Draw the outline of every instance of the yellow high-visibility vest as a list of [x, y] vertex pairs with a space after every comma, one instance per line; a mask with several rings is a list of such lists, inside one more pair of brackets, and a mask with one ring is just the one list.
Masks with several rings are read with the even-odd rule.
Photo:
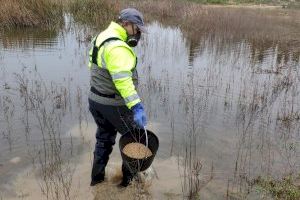
[[142, 101], [141, 100], [137, 93], [134, 82], [136, 78], [137, 80], [136, 65], [137, 59], [135, 54], [131, 47], [125, 42], [127, 38], [127, 34], [125, 29], [122, 26], [112, 21], [108, 28], [92, 40], [93, 47], [89, 50], [89, 67], [91, 70], [91, 86], [95, 88], [100, 92], [106, 94], [113, 94], [120, 95], [126, 105], [129, 109], [133, 106]]

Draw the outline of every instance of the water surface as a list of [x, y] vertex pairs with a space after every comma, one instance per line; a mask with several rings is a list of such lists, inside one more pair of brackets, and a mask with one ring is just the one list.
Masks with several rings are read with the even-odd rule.
[[[150, 128], [159, 135], [161, 143], [158, 158], [168, 160], [171, 156], [184, 160], [201, 161], [203, 168], [201, 172], [204, 176], [213, 173], [212, 183], [205, 189], [204, 198], [214, 194], [214, 198], [222, 198], [226, 191], [227, 183], [235, 191], [237, 185], [247, 185], [247, 181], [260, 175], [278, 177], [299, 172], [300, 166], [300, 138], [299, 131], [300, 107], [299, 103], [300, 57], [292, 52], [285, 52], [283, 57], [279, 45], [260, 47], [260, 51], [247, 39], [231, 42], [223, 42], [224, 38], [216, 36], [212, 38], [208, 36], [199, 37], [196, 44], [186, 37], [182, 30], [176, 27], [165, 26], [157, 22], [148, 23], [149, 33], [143, 36], [139, 46], [135, 49], [138, 55], [139, 90], [147, 111]], [[5, 195], [14, 195], [10, 185], [17, 174], [23, 169], [32, 164], [32, 155], [41, 149], [41, 153], [46, 150], [42, 146], [53, 140], [54, 133], [44, 136], [35, 115], [29, 113], [30, 130], [26, 136], [26, 116], [24, 98], [20, 91], [20, 76], [27, 80], [31, 89], [48, 88], [37, 94], [49, 91], [49, 97], [44, 100], [47, 110], [57, 99], [58, 94], [65, 102], [65, 108], [58, 107], [54, 113], [47, 113], [55, 118], [56, 129], [59, 133], [60, 153], [63, 159], [70, 158], [70, 149], [81, 153], [86, 146], [80, 139], [70, 137], [68, 130], [75, 125], [82, 124], [82, 133], [94, 135], [94, 133], [84, 131], [88, 124], [93, 122], [88, 112], [87, 97], [89, 86], [89, 72], [87, 67], [89, 44], [86, 39], [95, 33], [73, 23], [66, 23], [65, 29], [56, 31], [24, 30], [1, 33], [0, 45], [1, 83], [0, 103], [1, 114], [0, 119], [2, 135], [0, 142], [0, 187]], [[184, 169], [191, 167], [183, 163], [177, 162]], [[21, 158], [16, 163], [10, 159], [17, 157]], [[222, 185], [216, 188], [216, 183]]]

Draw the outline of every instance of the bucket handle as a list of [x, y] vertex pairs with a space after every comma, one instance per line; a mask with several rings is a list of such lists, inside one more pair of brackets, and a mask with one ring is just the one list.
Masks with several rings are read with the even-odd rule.
[[144, 129], [146, 137], [146, 146], [148, 149], [148, 136], [146, 126], [144, 126]]

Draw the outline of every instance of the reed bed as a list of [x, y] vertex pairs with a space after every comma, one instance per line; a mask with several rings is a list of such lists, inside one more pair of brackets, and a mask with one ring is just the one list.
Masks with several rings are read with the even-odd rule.
[[51, 26], [63, 22], [63, 18], [64, 6], [71, 13], [77, 23], [78, 22], [99, 28], [104, 28], [112, 20], [116, 19], [119, 11], [123, 8], [130, 6], [140, 9], [144, 14], [147, 21], [157, 20], [163, 22], [168, 25], [178, 26], [184, 31], [187, 36], [195, 41], [199, 41], [199, 37], [206, 35], [213, 36], [219, 35], [227, 39], [234, 40], [249, 39], [253, 45], [263, 44], [266, 45], [271, 45], [278, 40], [282, 41], [279, 45], [282, 49], [293, 48], [298, 52], [300, 47], [299, 36], [300, 15], [297, 11], [272, 8], [268, 9], [254, 9], [247, 7], [237, 6], [233, 7], [215, 6], [206, 6], [202, 4], [189, 1], [170, 0], [152, 1], [148, 0], [142, 1], [131, 0], [113, 1], [104, 0], [100, 1], [94, 0], [59, 0], [41, 0], [43, 1], [31, 0], [27, 1], [21, 0], [16, 0], [8, 1], [0, 0], [2, 4], [0, 16], [0, 25], [6, 27]]
[[4, 0], [0, 0], [1, 5], [0, 10], [0, 26], [5, 28], [22, 27], [52, 27], [62, 23], [63, 21], [63, 6], [61, 1], [55, 0], [14, 0], [8, 1]]
[[239, 6], [238, 7], [212, 6], [207, 6], [200, 4], [182, 1], [171, 0], [153, 1], [134, 1], [130, 4], [142, 10], [148, 20], [157, 20], [172, 26], [179, 26], [183, 31], [187, 37], [196, 43], [200, 41], [203, 36], [207, 36], [213, 38], [220, 37], [229, 42], [239, 42], [242, 40], [248, 40], [251, 46], [254, 46], [256, 50], [264, 49], [267, 47], [273, 47], [277, 44], [280, 51], [286, 52], [287, 50], [291, 50], [299, 55], [300, 49], [300, 12], [293, 10], [288, 11], [283, 9], [277, 8], [261, 9], [257, 7], [252, 8]]
[[253, 53], [260, 55], [267, 48], [278, 48], [280, 58], [285, 58], [291, 55], [297, 60], [300, 53], [300, 12], [293, 10], [287, 10], [277, 7], [266, 7], [224, 6], [210, 6], [188, 1], [170, 0], [147, 0], [141, 1], [131, 0], [115, 1], [75, 0], [71, 2], [70, 10], [75, 20], [102, 29], [106, 27], [110, 21], [115, 19], [118, 15], [118, 11], [129, 6], [134, 7], [142, 11], [145, 17], [146, 22], [158, 20], [166, 25], [177, 27], [181, 29], [191, 42], [193, 46], [199, 46], [199, 42], [205, 37], [210, 37], [212, 42], [217, 37], [222, 39], [221, 47], [226, 43], [248, 41], [249, 45], [253, 47]]
[[70, 2], [69, 7], [70, 12], [73, 16], [75, 21], [81, 23], [90, 25], [94, 27], [100, 27], [104, 28], [104, 26], [106, 26], [108, 22], [115, 19], [120, 9], [120, 5], [119, 1], [112, 0], [114, 1], [104, 0], [99, 1], [97, 0], [74, 0]]
[[[32, 169], [36, 176], [40, 191], [44, 199], [72, 199], [70, 195], [72, 188], [73, 175], [76, 167], [73, 162], [74, 156], [73, 152], [76, 150], [72, 136], [65, 136], [65, 124], [71, 115], [78, 119], [78, 123], [83, 130], [83, 120], [88, 120], [85, 118], [87, 110], [82, 110], [84, 103], [81, 98], [82, 93], [80, 87], [70, 88], [70, 79], [65, 79], [63, 85], [52, 82], [48, 82], [42, 78], [37, 70], [29, 67], [24, 67], [20, 73], [14, 73], [12, 77], [12, 82], [5, 83], [4, 89], [0, 88], [0, 109], [1, 113], [0, 118], [0, 123], [3, 128], [1, 135], [8, 145], [10, 151], [14, 153], [16, 146], [17, 138], [22, 138], [22, 143], [27, 144], [23, 151], [27, 151], [27, 155], [31, 162]], [[73, 111], [70, 104], [76, 105], [78, 108]], [[70, 94], [78, 95], [74, 99]], [[82, 138], [80, 145], [85, 143]], [[40, 142], [35, 144], [34, 140]]]

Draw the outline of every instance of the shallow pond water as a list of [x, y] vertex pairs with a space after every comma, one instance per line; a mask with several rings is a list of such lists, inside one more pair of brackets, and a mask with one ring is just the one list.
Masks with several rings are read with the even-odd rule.
[[[135, 49], [138, 55], [139, 90], [146, 108], [149, 122], [149, 128], [159, 135], [160, 143], [158, 158], [162, 160], [178, 158], [178, 164], [184, 174], [193, 169], [193, 165], [183, 161], [200, 162], [203, 167], [201, 173], [205, 176], [212, 174], [214, 184], [209, 185], [206, 191], [207, 198], [212, 197], [207, 194], [220, 193], [213, 198], [222, 198], [229, 186], [233, 191], [240, 191], [240, 188], [259, 175], [266, 176], [280, 177], [290, 173], [298, 173], [300, 168], [300, 137], [299, 133], [300, 107], [299, 85], [300, 79], [300, 57], [288, 51], [283, 57], [276, 44], [259, 51], [247, 40], [224, 42], [222, 37], [200, 37], [196, 45], [178, 28], [165, 26], [157, 22], [148, 23], [149, 33], [143, 36], [139, 46]], [[74, 125], [81, 125], [81, 133], [92, 135], [95, 133], [85, 131], [93, 122], [88, 112], [87, 97], [89, 86], [89, 72], [87, 67], [89, 43], [87, 39], [93, 34], [85, 28], [72, 23], [66, 23], [66, 27], [60, 31], [23, 30], [7, 32], [2, 32], [0, 41], [1, 88], [0, 92], [1, 114], [0, 119], [2, 136], [0, 142], [0, 188], [4, 195], [14, 196], [11, 184], [16, 176], [25, 168], [33, 164], [37, 152], [46, 152], [45, 144], [49, 145], [59, 131], [59, 138], [54, 144], [59, 144], [59, 155], [64, 159], [75, 157], [73, 151], [79, 154], [86, 151], [85, 142], [79, 137], [71, 137], [70, 130]], [[28, 95], [44, 96], [43, 101], [46, 113], [33, 112], [26, 104], [22, 82], [34, 92]], [[49, 116], [55, 118], [43, 128], [37, 119]], [[56, 127], [54, 131], [44, 135], [41, 130], [46, 130], [50, 126]], [[188, 177], [181, 177], [181, 183], [188, 183]], [[52, 105], [58, 106], [56, 110], [51, 112]], [[180, 188], [186, 192], [187, 184]], [[30, 129], [26, 131], [26, 123]]]

